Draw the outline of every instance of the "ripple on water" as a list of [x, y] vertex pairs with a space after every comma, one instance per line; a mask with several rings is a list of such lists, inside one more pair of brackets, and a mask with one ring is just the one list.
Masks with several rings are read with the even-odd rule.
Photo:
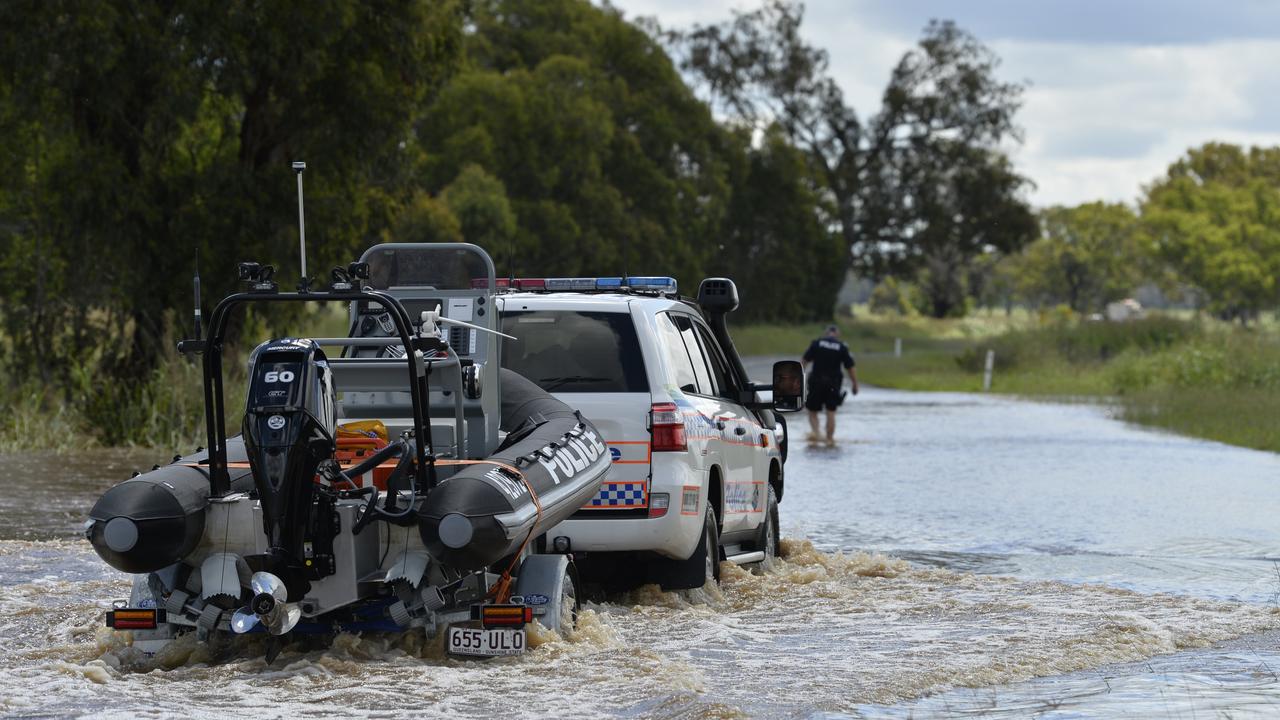
[[263, 663], [260, 639], [217, 651], [190, 641], [178, 642], [160, 658], [146, 659], [128, 647], [127, 638], [99, 628], [106, 601], [128, 591], [124, 579], [41, 579], [0, 587], [0, 711], [8, 713], [170, 713], [208, 717], [250, 713], [256, 716], [371, 715], [641, 716], [724, 717], [824, 712], [856, 712], [870, 704], [900, 702], [957, 687], [985, 687], [1144, 659], [1280, 627], [1280, 613], [1270, 608], [1234, 603], [923, 568], [881, 554], [826, 554], [806, 541], [783, 540], [784, 558], [760, 575], [726, 563], [721, 590], [664, 593], [651, 586], [584, 608], [578, 631], [566, 639], [535, 631], [532, 652], [523, 657], [487, 662], [459, 661], [443, 657], [440, 641], [415, 637], [339, 635], [326, 650], [291, 645], [271, 667]]

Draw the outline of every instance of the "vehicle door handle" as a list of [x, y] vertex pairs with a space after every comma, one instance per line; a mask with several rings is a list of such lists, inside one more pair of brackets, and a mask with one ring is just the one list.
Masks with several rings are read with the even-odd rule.
[[715, 426], [716, 425], [717, 430], [724, 430], [725, 428], [725, 423], [721, 420], [716, 420]]
[[745, 427], [741, 426], [737, 426], [735, 429], [735, 435], [745, 435], [747, 431]]

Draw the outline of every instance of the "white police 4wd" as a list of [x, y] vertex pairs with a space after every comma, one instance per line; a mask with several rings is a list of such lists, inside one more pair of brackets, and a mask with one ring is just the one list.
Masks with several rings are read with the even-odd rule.
[[[600, 430], [613, 462], [596, 498], [547, 534], [547, 545], [573, 554], [585, 579], [611, 589], [655, 581], [667, 589], [694, 588], [719, 577], [719, 560], [759, 564], [776, 553], [778, 542], [778, 503], [784, 494], [785, 424], [776, 410], [798, 410], [802, 391], [800, 364], [789, 360], [775, 366], [773, 387], [751, 384], [725, 328], [725, 315], [738, 307], [737, 288], [727, 279], [704, 279], [695, 302], [678, 296], [673, 278], [521, 278], [508, 283], [510, 291], [498, 299], [503, 331], [518, 339], [503, 343], [502, 362], [581, 411]], [[763, 403], [757, 392], [774, 389], [774, 400]]]

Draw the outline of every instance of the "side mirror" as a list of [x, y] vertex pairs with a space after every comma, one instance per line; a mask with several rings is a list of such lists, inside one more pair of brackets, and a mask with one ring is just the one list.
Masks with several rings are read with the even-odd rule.
[[772, 393], [774, 409], [783, 412], [791, 412], [800, 410], [803, 406], [804, 386], [804, 379], [803, 366], [799, 361], [791, 360], [784, 360], [774, 363], [773, 368]]

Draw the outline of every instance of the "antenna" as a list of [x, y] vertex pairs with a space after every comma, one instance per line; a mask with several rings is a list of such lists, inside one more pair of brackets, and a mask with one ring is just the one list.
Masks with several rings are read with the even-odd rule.
[[199, 264], [199, 246], [195, 246], [195, 272], [193, 280], [194, 290], [194, 339], [199, 340], [202, 335], [202, 322], [201, 299]]
[[509, 286], [514, 285], [514, 238], [510, 236], [508, 238], [508, 276]]
[[307, 292], [309, 285], [306, 262], [305, 227], [303, 181], [303, 173], [306, 168], [306, 163], [302, 161], [294, 161], [291, 165], [297, 176], [299, 228], [300, 236], [301, 278], [299, 285], [299, 292]]
[[514, 336], [477, 325], [457, 320], [451, 319], [440, 314], [439, 310], [431, 310], [421, 312], [422, 336], [433, 336], [437, 331], [437, 327], [441, 323], [460, 326], [488, 333], [512, 340], [519, 339]]

